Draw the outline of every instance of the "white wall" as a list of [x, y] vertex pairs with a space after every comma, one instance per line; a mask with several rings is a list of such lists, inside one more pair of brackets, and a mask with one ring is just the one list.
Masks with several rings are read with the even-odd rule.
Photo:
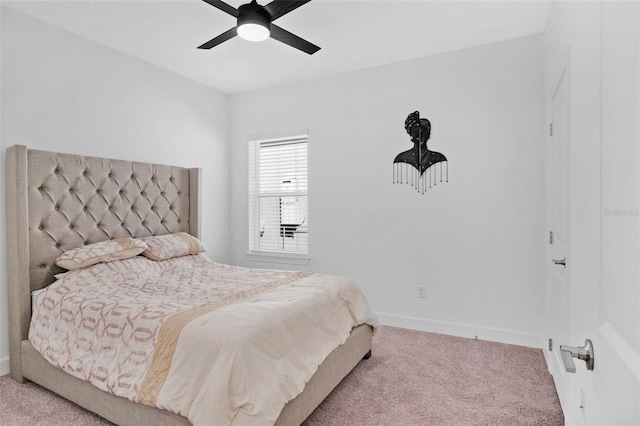
[[[3, 166], [6, 147], [16, 144], [24, 144], [31, 148], [87, 155], [203, 168], [203, 176], [202, 237], [212, 259], [226, 262], [229, 242], [228, 178], [229, 100], [227, 96], [131, 57], [63, 31], [7, 8], [2, 8], [2, 102], [1, 153]], [[5, 223], [4, 188], [2, 184], [0, 202], [0, 255], [0, 374], [7, 372], [8, 338], [6, 295]]]
[[[384, 323], [534, 346], [542, 346], [543, 292], [543, 174], [544, 148], [542, 36], [533, 36], [240, 95], [232, 97], [231, 196], [231, 234], [232, 262], [243, 265], [299, 268], [356, 278]], [[309, 130], [310, 232], [309, 236], [311, 261], [307, 268], [247, 261], [247, 147], [249, 138], [300, 129]], [[431, 149], [444, 153], [450, 160], [450, 183], [437, 186], [422, 197], [406, 185], [392, 185], [392, 162], [396, 154], [412, 147], [403, 127], [407, 114], [417, 109], [432, 122]], [[426, 285], [426, 299], [416, 299], [416, 285]]]

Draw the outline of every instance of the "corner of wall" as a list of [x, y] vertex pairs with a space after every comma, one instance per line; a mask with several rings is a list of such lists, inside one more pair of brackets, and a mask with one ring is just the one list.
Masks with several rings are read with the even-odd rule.
[[[8, 328], [3, 325], [8, 323], [7, 287], [6, 280], [6, 260], [5, 256], [6, 250], [5, 248], [6, 244], [4, 222], [4, 172], [5, 142], [3, 138], [2, 113], [2, 102], [0, 102], [0, 171], [0, 203], [0, 299], [0, 375], [4, 375], [9, 373]], [[0, 25], [2, 20], [2, 13], [4, 6], [0, 5]], [[0, 62], [0, 83], [2, 80], [2, 67]], [[0, 101], [2, 98], [2, 84], [0, 84]], [[0, 31], [0, 47], [2, 44], [2, 31]]]

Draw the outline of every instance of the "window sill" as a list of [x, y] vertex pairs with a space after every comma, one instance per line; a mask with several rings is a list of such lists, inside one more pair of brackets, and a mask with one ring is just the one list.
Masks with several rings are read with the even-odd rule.
[[247, 260], [252, 262], [275, 263], [297, 265], [305, 265], [305, 266], [309, 264], [310, 258], [308, 255], [293, 254], [287, 253], [279, 253], [263, 252], [253, 251], [246, 254]]

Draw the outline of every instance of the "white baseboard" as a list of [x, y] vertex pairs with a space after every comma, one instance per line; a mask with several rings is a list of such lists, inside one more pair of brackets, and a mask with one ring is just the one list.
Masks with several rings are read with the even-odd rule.
[[377, 313], [382, 325], [411, 329], [455, 336], [471, 338], [477, 337], [478, 339], [529, 347], [544, 349], [545, 345], [545, 340], [543, 336], [538, 334], [522, 332], [512, 330], [478, 326], [467, 324], [442, 321], [400, 315], [381, 313]]
[[5, 357], [0, 359], [0, 376], [4, 375], [9, 374], [10, 370], [10, 368], [9, 357]]

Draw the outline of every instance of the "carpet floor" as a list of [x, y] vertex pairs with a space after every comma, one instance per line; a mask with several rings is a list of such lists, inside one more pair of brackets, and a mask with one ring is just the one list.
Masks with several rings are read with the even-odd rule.
[[[461, 425], [564, 425], [564, 419], [551, 376], [548, 372], [542, 351], [538, 349], [383, 326], [374, 338], [373, 356], [359, 364], [326, 399], [305, 422], [304, 426]], [[3, 375], [0, 379], [0, 425], [13, 426], [40, 425], [45, 426], [102, 426], [110, 423], [32, 383], [22, 385]]]

